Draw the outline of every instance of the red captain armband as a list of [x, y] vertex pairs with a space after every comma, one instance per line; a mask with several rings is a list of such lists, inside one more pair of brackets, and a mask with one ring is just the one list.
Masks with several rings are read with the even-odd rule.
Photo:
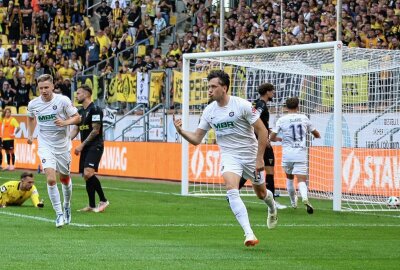
[[70, 182], [70, 176], [66, 177], [60, 177], [60, 182], [65, 185], [68, 185]]

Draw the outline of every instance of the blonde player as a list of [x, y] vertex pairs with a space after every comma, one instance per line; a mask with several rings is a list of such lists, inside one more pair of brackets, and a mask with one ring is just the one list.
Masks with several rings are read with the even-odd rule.
[[[228, 95], [228, 91], [230, 83], [229, 75], [223, 71], [219, 70], [212, 70], [208, 76], [208, 92], [209, 96], [213, 101], [206, 107], [204, 111], [197, 129], [193, 132], [183, 130], [181, 119], [174, 120], [174, 124], [178, 133], [190, 143], [194, 145], [199, 145], [209, 129], [214, 128], [217, 138], [217, 143], [220, 147], [222, 164], [221, 172], [227, 189], [227, 197], [232, 211], [245, 233], [245, 239], [244, 244], [247, 246], [253, 246], [259, 243], [251, 227], [246, 207], [240, 197], [238, 188], [241, 175], [252, 181], [254, 190], [258, 197], [266, 203], [268, 207], [267, 227], [271, 229], [277, 225], [277, 212], [272, 193], [266, 189], [265, 180], [263, 177], [264, 163], [263, 157], [265, 148], [269, 143], [266, 129], [260, 118], [259, 112], [252, 107], [251, 103], [241, 98]], [[255, 136], [254, 131], [258, 136], [258, 142]]]
[[0, 186], [0, 207], [13, 206], [19, 206], [23, 204], [23, 203], [30, 198], [34, 206], [40, 208], [44, 207], [43, 201], [39, 200], [39, 194], [34, 184], [34, 179], [33, 174], [28, 172], [21, 173], [20, 181], [9, 181]]
[[297, 177], [298, 185], [298, 189], [302, 198], [302, 202], [306, 207], [307, 213], [312, 214], [314, 210], [308, 199], [308, 192], [306, 182], [308, 176], [307, 169], [307, 155], [306, 136], [309, 131], [316, 138], [320, 138], [320, 134], [314, 127], [309, 119], [303, 114], [298, 113], [299, 107], [299, 99], [296, 97], [291, 97], [286, 100], [286, 106], [288, 110], [288, 114], [278, 119], [276, 123], [276, 127], [272, 129], [270, 136], [270, 141], [278, 141], [277, 133], [282, 133], [282, 146], [283, 150], [282, 159], [282, 165], [286, 173], [287, 179], [287, 190], [289, 194], [291, 202], [293, 208], [297, 208], [297, 197], [293, 182], [295, 176]]
[[[70, 152], [71, 146], [68, 125], [74, 125], [80, 123], [80, 117], [76, 108], [72, 104], [71, 100], [67, 97], [62, 95], [53, 93], [54, 88], [53, 77], [48, 74], [42, 74], [37, 80], [40, 96], [30, 101], [28, 105], [28, 144], [31, 144], [33, 140], [33, 134], [37, 123], [38, 126], [38, 154], [47, 179], [47, 187], [50, 200], [56, 213], [56, 228], [60, 227], [71, 222], [71, 214], [70, 203], [72, 192], [72, 184], [70, 176], [70, 169], [71, 157]], [[60, 194], [57, 185], [57, 179], [56, 172], [60, 173], [60, 181], [62, 184], [62, 190], [64, 201], [64, 213], [61, 204]]]

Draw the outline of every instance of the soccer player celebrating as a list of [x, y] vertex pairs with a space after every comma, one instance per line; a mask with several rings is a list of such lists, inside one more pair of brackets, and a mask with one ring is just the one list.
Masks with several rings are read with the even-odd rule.
[[[72, 192], [72, 182], [70, 176], [70, 169], [71, 157], [70, 153], [71, 145], [68, 126], [80, 123], [80, 117], [77, 110], [68, 97], [58, 94], [53, 93], [54, 88], [53, 77], [48, 74], [43, 74], [37, 78], [38, 87], [40, 96], [30, 101], [28, 105], [28, 120], [27, 124], [28, 128], [28, 144], [32, 144], [33, 140], [33, 135], [36, 125], [38, 125], [38, 154], [47, 179], [47, 187], [50, 200], [56, 213], [56, 228], [60, 227], [71, 222], [71, 214], [70, 203]], [[60, 175], [60, 181], [62, 184], [62, 190], [64, 201], [64, 214], [61, 204], [60, 194], [57, 185], [57, 181], [56, 170]]]
[[23, 204], [26, 200], [30, 198], [34, 206], [40, 208], [44, 207], [43, 201], [39, 200], [39, 194], [34, 184], [34, 178], [33, 174], [28, 172], [21, 173], [20, 181], [9, 181], [0, 186], [0, 208], [8, 206], [19, 206]]
[[307, 116], [298, 112], [299, 108], [299, 101], [298, 97], [291, 97], [286, 100], [286, 106], [288, 110], [288, 114], [278, 119], [276, 126], [272, 131], [270, 137], [270, 141], [277, 141], [281, 139], [277, 137], [278, 133], [282, 132], [282, 146], [283, 150], [282, 157], [282, 165], [285, 171], [287, 178], [287, 190], [289, 194], [291, 202], [293, 208], [297, 208], [297, 197], [293, 182], [295, 176], [297, 177], [298, 185], [298, 189], [302, 198], [302, 202], [306, 207], [307, 213], [312, 214], [314, 210], [308, 199], [308, 192], [306, 182], [308, 177], [307, 172], [307, 155], [306, 136], [309, 131], [316, 138], [320, 138], [320, 133], [316, 130]]
[[[190, 143], [194, 145], [200, 144], [207, 131], [212, 128], [214, 129], [217, 137], [217, 142], [221, 151], [221, 162], [222, 167], [221, 171], [227, 190], [227, 196], [232, 211], [245, 233], [245, 239], [244, 244], [247, 246], [253, 246], [259, 243], [251, 228], [246, 207], [240, 197], [238, 187], [241, 176], [248, 178], [252, 181], [254, 190], [257, 196], [267, 204], [268, 210], [267, 226], [271, 229], [275, 227], [277, 223], [277, 211], [271, 191], [267, 190], [263, 176], [264, 164], [263, 157], [265, 148], [269, 143], [266, 129], [260, 118], [259, 112], [252, 107], [251, 103], [241, 98], [228, 95], [230, 82], [229, 75], [223, 71], [219, 70], [212, 70], [208, 76], [208, 92], [209, 96], [213, 101], [205, 109], [199, 123], [197, 129], [193, 132], [183, 130], [181, 119], [174, 120], [174, 124], [178, 133]], [[255, 136], [254, 131], [258, 136], [258, 143]]]
[[[81, 143], [74, 151], [75, 155], [80, 155], [79, 172], [83, 174], [83, 177], [86, 183], [86, 188], [89, 200], [89, 206], [79, 210], [87, 212], [91, 211], [98, 212], [103, 212], [109, 204], [109, 202], [106, 198], [99, 180], [95, 174], [97, 172], [104, 148], [102, 129], [103, 111], [92, 102], [92, 90], [88, 85], [82, 84], [77, 90], [77, 94], [76, 96], [77, 102], [83, 106], [79, 111], [81, 118], [81, 122], [75, 127], [71, 133], [71, 139], [74, 139], [80, 130]], [[100, 199], [98, 207], [96, 207], [95, 198], [96, 191]]]
[[11, 109], [7, 108], [5, 108], [1, 122], [1, 128], [3, 144], [3, 148], [5, 149], [6, 153], [7, 162], [7, 166], [4, 170], [14, 170], [15, 161], [14, 146], [14, 141], [15, 135], [20, 129], [18, 121], [11, 115]]
[[[275, 90], [273, 85], [269, 83], [265, 83], [258, 87], [258, 91], [260, 98], [256, 100], [254, 106], [260, 113], [260, 118], [264, 124], [269, 134], [270, 131], [269, 124], [269, 119], [270, 115], [267, 106], [267, 102], [272, 100], [274, 96]], [[273, 149], [271, 145], [268, 145], [265, 150], [264, 155], [264, 160], [266, 175], [266, 184], [268, 189], [273, 193], [275, 198], [274, 170], [275, 160]], [[247, 180], [242, 177], [239, 184], [239, 191], [243, 187]], [[284, 209], [287, 207], [275, 201], [277, 209]]]

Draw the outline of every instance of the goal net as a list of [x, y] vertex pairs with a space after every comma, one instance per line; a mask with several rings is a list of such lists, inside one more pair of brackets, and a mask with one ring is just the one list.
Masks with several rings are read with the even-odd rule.
[[[195, 130], [203, 110], [208, 102], [207, 73], [213, 69], [223, 69], [230, 75], [231, 83], [229, 94], [237, 96], [253, 101], [258, 98], [257, 87], [264, 82], [272, 83], [276, 88], [274, 100], [268, 104], [270, 113], [270, 127], [274, 127], [278, 118], [286, 113], [284, 103], [287, 97], [298, 96], [301, 102], [300, 111], [308, 116], [321, 135], [320, 139], [308, 138], [309, 197], [333, 200], [333, 210], [390, 210], [386, 202], [388, 197], [393, 196], [400, 197], [400, 55], [400, 51], [375, 50], [342, 47], [340, 41], [327, 43], [247, 50], [191, 54], [185, 54], [182, 73], [177, 72], [175, 76], [182, 76], [182, 86], [174, 85], [174, 100], [182, 106], [183, 129]], [[201, 145], [195, 147], [182, 140], [182, 195], [225, 195], [226, 191], [220, 172], [220, 156], [214, 133], [209, 131]], [[281, 165], [281, 143], [274, 143], [275, 161], [275, 187], [284, 194], [286, 190], [286, 178]], [[242, 195], [252, 194], [250, 185], [241, 190]]]

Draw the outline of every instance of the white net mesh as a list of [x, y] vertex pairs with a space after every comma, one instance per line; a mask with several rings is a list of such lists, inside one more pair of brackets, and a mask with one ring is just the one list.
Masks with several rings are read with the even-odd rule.
[[[400, 197], [400, 89], [400, 51], [371, 50], [345, 47], [343, 51], [342, 70], [342, 114], [342, 206], [346, 209], [369, 210], [389, 210], [386, 201], [389, 196]], [[192, 131], [196, 128], [201, 113], [208, 101], [206, 77], [210, 69], [222, 68], [231, 75], [231, 83], [230, 94], [242, 97], [252, 101], [258, 97], [257, 88], [260, 84], [268, 82], [276, 87], [276, 97], [269, 104], [270, 114], [270, 126], [273, 127], [277, 119], [285, 112], [284, 103], [287, 97], [299, 96], [301, 100], [300, 111], [308, 116], [321, 134], [322, 139], [308, 140], [309, 150], [309, 188], [311, 197], [331, 199], [333, 190], [333, 139], [334, 57], [334, 53], [333, 49], [312, 49], [300, 51], [269, 53], [203, 59], [192, 62], [190, 70], [190, 124]], [[204, 143], [198, 147], [189, 147], [189, 193], [195, 195], [226, 195], [219, 169], [220, 158], [218, 147], [213, 143], [212, 134], [206, 137]], [[281, 166], [281, 148], [278, 142], [274, 145], [275, 159], [275, 186], [283, 191], [286, 189], [286, 179]], [[243, 195], [251, 190], [247, 187], [242, 191]]]

